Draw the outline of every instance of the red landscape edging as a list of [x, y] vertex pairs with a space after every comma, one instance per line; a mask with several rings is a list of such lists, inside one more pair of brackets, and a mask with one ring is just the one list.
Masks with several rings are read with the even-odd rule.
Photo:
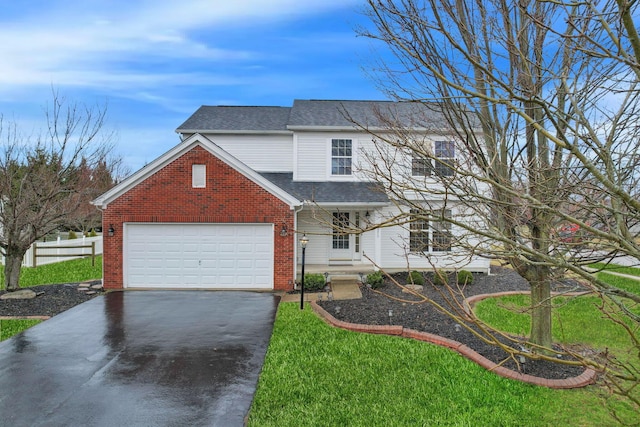
[[597, 372], [590, 368], [586, 368], [582, 374], [576, 377], [564, 379], [547, 379], [517, 372], [498, 365], [473, 350], [460, 342], [426, 332], [422, 332], [396, 325], [370, 325], [356, 324], [338, 320], [320, 306], [314, 301], [310, 301], [311, 306], [315, 313], [332, 326], [352, 331], [379, 334], [394, 335], [430, 343], [451, 349], [488, 370], [506, 378], [555, 389], [567, 389], [584, 387], [595, 383]]

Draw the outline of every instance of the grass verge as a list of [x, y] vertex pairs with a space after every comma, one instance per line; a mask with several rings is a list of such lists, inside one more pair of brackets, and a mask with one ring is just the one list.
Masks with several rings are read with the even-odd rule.
[[367, 426], [376, 425], [397, 426], [420, 425], [463, 426], [489, 425], [502, 426], [554, 426], [615, 425], [592, 387], [578, 390], [553, 390], [505, 379], [489, 372], [449, 350], [429, 344], [397, 337], [363, 334], [332, 328], [323, 322], [308, 309], [300, 311], [295, 303], [282, 303], [279, 308], [272, 337], [249, 417], [249, 426]]
[[623, 266], [617, 264], [609, 263], [610, 264], [602, 263], [594, 263], [589, 265], [589, 267], [599, 270], [611, 271], [613, 272], [625, 274], [635, 276], [640, 276], [640, 268]]
[[[98, 279], [102, 277], [102, 256], [97, 256], [95, 262], [95, 266], [91, 266], [91, 258], [87, 258], [77, 259], [34, 267], [21, 267], [20, 286], [22, 288], [47, 284], [69, 283], [80, 282], [93, 279]], [[2, 289], [4, 289], [4, 266], [0, 266], [0, 281]]]
[[0, 341], [3, 341], [41, 322], [41, 320], [33, 319], [4, 319], [0, 321]]

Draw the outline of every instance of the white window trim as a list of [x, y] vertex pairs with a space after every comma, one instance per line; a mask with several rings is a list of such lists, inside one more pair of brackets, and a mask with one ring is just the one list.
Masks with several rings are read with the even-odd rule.
[[[345, 136], [334, 136], [327, 139], [327, 174], [328, 180], [336, 180], [338, 181], [343, 180], [350, 181], [354, 180], [356, 175], [355, 166], [357, 164], [358, 142], [356, 138]], [[337, 139], [347, 140], [351, 140], [351, 148], [352, 152], [351, 159], [351, 175], [334, 175], [332, 172], [332, 141]]]
[[192, 188], [206, 188], [206, 164], [192, 164]]

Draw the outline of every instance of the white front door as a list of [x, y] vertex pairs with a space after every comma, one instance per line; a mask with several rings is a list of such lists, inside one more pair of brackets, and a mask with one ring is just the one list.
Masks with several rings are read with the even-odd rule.
[[360, 212], [332, 212], [332, 224], [333, 224], [330, 246], [329, 263], [349, 263], [355, 260], [360, 260], [360, 236], [348, 233], [347, 230], [355, 227], [359, 227], [360, 216]]

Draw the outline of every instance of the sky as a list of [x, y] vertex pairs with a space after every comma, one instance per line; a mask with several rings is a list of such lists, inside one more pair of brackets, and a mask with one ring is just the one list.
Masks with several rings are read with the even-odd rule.
[[44, 125], [44, 108], [55, 90], [68, 101], [108, 107], [107, 128], [117, 133], [116, 150], [133, 173], [180, 142], [174, 130], [202, 105], [265, 105], [290, 106], [295, 99], [386, 99], [368, 73], [380, 51], [371, 40], [357, 35], [356, 28], [369, 25], [361, 0], [27, 0], [0, 0], [0, 114], [19, 125], [24, 132], [36, 132]]

